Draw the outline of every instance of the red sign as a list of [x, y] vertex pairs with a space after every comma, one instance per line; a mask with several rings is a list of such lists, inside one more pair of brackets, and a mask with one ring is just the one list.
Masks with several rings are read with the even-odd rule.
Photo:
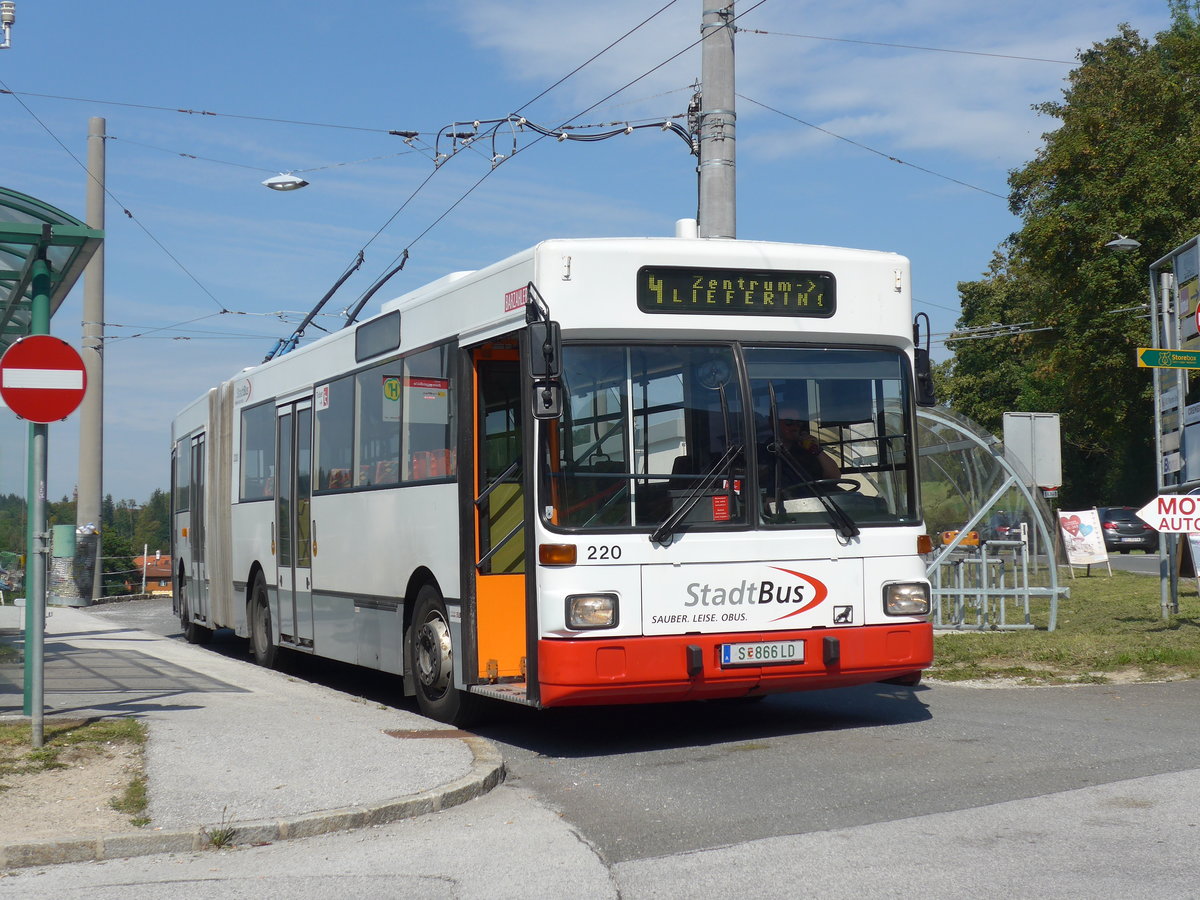
[[12, 411], [28, 421], [44, 424], [64, 419], [78, 408], [86, 391], [87, 378], [82, 358], [72, 346], [58, 338], [47, 335], [33, 335], [22, 338], [10, 346], [0, 360], [0, 396]]

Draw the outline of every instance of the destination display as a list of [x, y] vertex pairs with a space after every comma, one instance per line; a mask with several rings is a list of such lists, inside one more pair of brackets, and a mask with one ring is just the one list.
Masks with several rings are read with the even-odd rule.
[[829, 272], [748, 270], [689, 267], [662, 267], [649, 266], [640, 268], [637, 275], [637, 304], [642, 311], [655, 313], [724, 314], [802, 317], [831, 317], [836, 309], [835, 277]]

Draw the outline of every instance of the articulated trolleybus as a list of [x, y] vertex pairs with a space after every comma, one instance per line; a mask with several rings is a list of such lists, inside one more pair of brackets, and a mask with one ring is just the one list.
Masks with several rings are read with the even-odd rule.
[[925, 540], [918, 502], [915, 403], [927, 382], [928, 353], [914, 347], [908, 260], [895, 254], [795, 244], [678, 238], [551, 240], [479, 271], [454, 273], [383, 305], [380, 314], [232, 377], [183, 410], [173, 424], [175, 606], [189, 640], [203, 641], [218, 627], [248, 638], [255, 660], [270, 667], [284, 648], [396, 673], [429, 717], [463, 724], [486, 697], [540, 707], [730, 698], [891, 680], [915, 682], [932, 660], [929, 584], [918, 552]]

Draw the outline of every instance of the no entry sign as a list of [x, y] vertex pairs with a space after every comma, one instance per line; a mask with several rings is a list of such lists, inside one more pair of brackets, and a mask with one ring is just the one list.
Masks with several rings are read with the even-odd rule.
[[87, 379], [82, 358], [72, 346], [58, 338], [47, 335], [31, 335], [23, 338], [11, 345], [0, 360], [0, 396], [14, 413], [31, 422], [44, 424], [64, 419], [77, 409], [85, 394]]

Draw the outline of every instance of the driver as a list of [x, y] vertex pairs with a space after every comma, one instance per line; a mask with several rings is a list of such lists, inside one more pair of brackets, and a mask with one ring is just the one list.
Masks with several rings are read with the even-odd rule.
[[[778, 410], [779, 442], [786, 451], [789, 457], [802, 467], [811, 480], [830, 479], [838, 479], [841, 475], [840, 469], [833, 459], [822, 449], [818, 440], [810, 433], [808, 421], [794, 408], [782, 407]], [[790, 466], [783, 464], [783, 478], [802, 486], [805, 482], [792, 471]]]

